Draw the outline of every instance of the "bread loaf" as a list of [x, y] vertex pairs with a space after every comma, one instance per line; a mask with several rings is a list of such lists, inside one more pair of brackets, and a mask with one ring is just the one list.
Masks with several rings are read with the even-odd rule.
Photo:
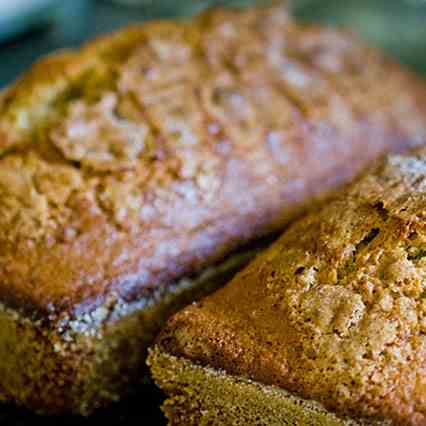
[[374, 172], [363, 177], [318, 213], [312, 213], [290, 226], [281, 238], [222, 289], [177, 314], [169, 321], [149, 359], [154, 377], [170, 398], [163, 407], [173, 425], [219, 424], [224, 425], [400, 425], [421, 426], [426, 424], [426, 295], [425, 278], [426, 149], [413, 156], [392, 156]]
[[184, 22], [164, 21], [135, 25], [75, 50], [59, 52], [39, 62], [0, 97], [0, 394], [38, 411], [53, 413], [70, 412], [87, 413], [121, 397], [141, 375], [147, 346], [166, 317], [183, 305], [218, 285], [250, 257], [242, 246], [282, 228], [302, 210], [354, 176], [385, 152], [403, 150], [426, 141], [426, 99], [424, 87], [410, 74], [351, 36], [328, 29], [298, 26], [289, 17], [284, 6], [244, 11], [216, 10]]

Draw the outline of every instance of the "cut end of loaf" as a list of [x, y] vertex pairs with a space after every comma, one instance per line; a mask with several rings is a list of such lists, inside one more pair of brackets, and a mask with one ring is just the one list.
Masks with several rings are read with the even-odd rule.
[[386, 423], [378, 421], [355, 420], [339, 417], [316, 402], [300, 398], [295, 395], [275, 386], [267, 386], [251, 380], [227, 374], [223, 371], [197, 365], [184, 358], [171, 355], [156, 346], [150, 352], [148, 360], [152, 375], [155, 381], [166, 394], [168, 398], [162, 406], [164, 412], [169, 421], [169, 425], [178, 425], [192, 426], [212, 424], [228, 425], [267, 426], [297, 425], [316, 426], [334, 426], [385, 425]]

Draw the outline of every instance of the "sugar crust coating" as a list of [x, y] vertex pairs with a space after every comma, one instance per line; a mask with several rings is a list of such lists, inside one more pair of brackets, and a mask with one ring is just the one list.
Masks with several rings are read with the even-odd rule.
[[[4, 356], [1, 394], [41, 411], [87, 411], [118, 398], [144, 357], [146, 345], [168, 313], [178, 306], [172, 296], [184, 276], [195, 276], [207, 267], [215, 267], [234, 250], [249, 241], [281, 228], [318, 195], [322, 195], [347, 181], [384, 152], [402, 150], [425, 141], [426, 92], [416, 78], [349, 35], [314, 27], [300, 27], [290, 19], [284, 7], [239, 11], [217, 10], [184, 22], [157, 22], [133, 26], [82, 47], [76, 51], [63, 51], [41, 61], [0, 96], [0, 296], [6, 325], [0, 343]], [[122, 358], [126, 349], [133, 348], [132, 361]], [[9, 355], [12, 340], [22, 345]], [[27, 363], [18, 360], [17, 352], [26, 354]], [[45, 353], [46, 368], [36, 363]]]
[[172, 318], [158, 340], [160, 347], [166, 352], [231, 374], [250, 378], [264, 384], [278, 386], [303, 398], [315, 400], [332, 412], [340, 415], [389, 421], [393, 424], [418, 426], [426, 424], [426, 289], [425, 284], [426, 250], [425, 216], [426, 208], [426, 153], [424, 149], [415, 155], [390, 157], [375, 173], [367, 174], [319, 212], [313, 212], [291, 226], [275, 244], [233, 279], [231, 283], [207, 298], [183, 310]]
[[301, 27], [290, 21], [284, 7], [244, 12], [220, 11], [208, 13], [188, 23], [160, 22], [133, 27], [95, 42], [76, 52], [64, 52], [41, 61], [4, 94], [0, 106], [0, 262], [1, 298], [11, 306], [58, 315], [77, 306], [101, 305], [113, 290], [128, 299], [140, 297], [159, 285], [221, 257], [233, 245], [271, 228], [280, 226], [294, 205], [344, 181], [384, 151], [405, 148], [425, 141], [425, 90], [415, 78], [374, 51], [362, 45], [352, 36], [314, 27]]

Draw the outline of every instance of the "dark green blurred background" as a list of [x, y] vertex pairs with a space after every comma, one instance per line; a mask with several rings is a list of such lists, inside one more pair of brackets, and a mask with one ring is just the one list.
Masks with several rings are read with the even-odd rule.
[[[169, 17], [187, 15], [214, 4], [241, 4], [256, 3], [252, 0], [223, 1], [204, 0], [131, 0], [140, 3], [139, 7], [121, 6], [114, 1], [78, 0], [56, 0], [59, 5], [48, 18], [48, 12], [43, 12], [44, 23], [27, 33], [0, 43], [0, 87], [11, 82], [37, 58], [59, 48], [77, 46], [83, 41], [96, 35], [114, 30], [131, 22], [163, 16]], [[294, 0], [290, 2], [294, 13], [301, 19], [308, 21], [320, 21], [333, 25], [343, 25], [359, 32], [372, 43], [386, 50], [402, 62], [409, 65], [426, 76], [426, 0]], [[5, 30], [5, 24], [0, 22], [0, 33]]]

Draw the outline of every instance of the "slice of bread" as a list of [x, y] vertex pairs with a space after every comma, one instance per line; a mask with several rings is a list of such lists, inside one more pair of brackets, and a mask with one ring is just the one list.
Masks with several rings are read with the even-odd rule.
[[224, 371], [202, 366], [192, 362], [186, 358], [174, 356], [155, 347], [151, 352], [148, 361], [151, 366], [153, 375], [169, 397], [161, 407], [168, 420], [170, 425], [197, 426], [201, 425], [236, 426], [240, 425], [257, 426], [281, 426], [285, 425], [310, 426], [383, 426], [391, 424], [385, 421], [354, 420], [348, 417], [339, 416], [327, 410], [318, 402], [301, 398], [277, 386], [267, 385], [243, 377], [228, 374]]
[[312, 213], [290, 226], [281, 238], [222, 289], [183, 310], [171, 318], [159, 337], [148, 361], [155, 380], [170, 398], [163, 407], [172, 424], [245, 424], [249, 425], [270, 424], [312, 425], [379, 424], [420, 426], [426, 424], [426, 302], [425, 272], [426, 268], [426, 154], [426, 149], [409, 156], [392, 156], [373, 173], [364, 176], [319, 212]]
[[[402, 150], [426, 141], [426, 92], [417, 79], [350, 36], [327, 29], [297, 26], [282, 7], [243, 11], [217, 10], [184, 22], [159, 22], [137, 25], [73, 51], [57, 53], [37, 64], [0, 97], [0, 395], [41, 412], [88, 412], [119, 398], [141, 377], [147, 346], [166, 317], [186, 302], [220, 284], [222, 279], [206, 280], [196, 278], [208, 269], [223, 275], [221, 263], [247, 243], [282, 228], [304, 209], [353, 177], [385, 152]], [[231, 272], [247, 259], [244, 255], [231, 261]]]

